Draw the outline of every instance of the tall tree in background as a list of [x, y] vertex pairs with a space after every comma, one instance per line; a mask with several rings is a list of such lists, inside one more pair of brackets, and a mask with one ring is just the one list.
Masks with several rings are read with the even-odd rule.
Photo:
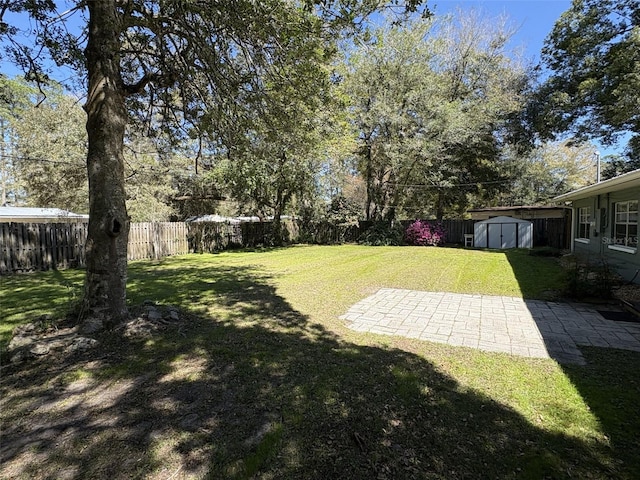
[[273, 217], [274, 242], [281, 245], [284, 240], [281, 225], [281, 218], [292, 201], [312, 189], [321, 140], [320, 133], [320, 110], [329, 98], [328, 60], [333, 56], [332, 47], [328, 49], [321, 33], [322, 23], [319, 19], [310, 17], [306, 29], [309, 35], [288, 39], [288, 48], [273, 55], [285, 55], [285, 59], [276, 62], [280, 67], [272, 72], [265, 72], [261, 78], [268, 95], [255, 110], [245, 112], [246, 122], [238, 122], [223, 141], [228, 156], [226, 177], [234, 198], [247, 207], [253, 206], [253, 210], [244, 212]]
[[[210, 4], [189, 0], [176, 1], [108, 0], [77, 1], [69, 12], [58, 13], [54, 1], [2, 2], [0, 33], [5, 40], [10, 55], [26, 69], [28, 78], [44, 79], [47, 66], [41, 52], [48, 51], [52, 60], [86, 72], [87, 90], [85, 109], [87, 114], [89, 199], [90, 218], [87, 245], [87, 266], [83, 303], [84, 313], [115, 323], [126, 317], [127, 244], [130, 220], [126, 208], [124, 145], [126, 126], [133, 116], [152, 127], [161, 117], [164, 132], [180, 135], [191, 127], [202, 129], [215, 136], [221, 121], [235, 121], [235, 105], [259, 102], [267, 93], [260, 81], [262, 72], [275, 68], [274, 54], [288, 46], [290, 39], [309, 36], [307, 28], [311, 17], [320, 17], [324, 23], [321, 32], [328, 40], [380, 5], [375, 1], [308, 1], [298, 4], [286, 0], [215, 2]], [[4, 15], [11, 11], [28, 13], [35, 27], [32, 33], [33, 49], [19, 42], [17, 28], [6, 23]], [[69, 17], [75, 11], [86, 11], [88, 20], [82, 31], [74, 32]], [[411, 1], [408, 6], [413, 8], [417, 2]]]
[[429, 67], [431, 55], [424, 40], [431, 27], [431, 21], [415, 22], [408, 28], [392, 27], [376, 30], [372, 42], [362, 44], [347, 56], [344, 88], [352, 103], [351, 108], [356, 129], [359, 135], [358, 158], [358, 169], [366, 183], [366, 200], [365, 211], [367, 220], [394, 219], [405, 184], [410, 183], [414, 169], [419, 162], [427, 162], [424, 145], [438, 133], [437, 115], [428, 110], [431, 105], [424, 105], [425, 99], [437, 98], [434, 76]]
[[544, 204], [554, 197], [573, 190], [595, 183], [596, 177], [595, 146], [587, 142], [577, 143], [573, 140], [567, 140], [560, 142], [548, 142], [523, 155], [515, 151], [509, 167], [511, 181], [492, 202], [494, 206], [521, 205], [533, 205]]
[[17, 173], [25, 190], [27, 204], [36, 207], [53, 207], [85, 214], [88, 210], [88, 188], [86, 170], [87, 140], [84, 126], [86, 117], [77, 99], [64, 94], [59, 85], [47, 86], [41, 85], [42, 92], [34, 90], [29, 103], [22, 111], [15, 124], [15, 145]]
[[487, 193], [501, 178], [500, 159], [502, 147], [511, 139], [510, 128], [521, 110], [528, 81], [526, 69], [505, 50], [510, 34], [505, 22], [492, 24], [473, 13], [459, 12], [457, 16], [445, 18], [437, 22], [416, 22], [407, 27], [389, 27], [378, 32], [371, 44], [364, 44], [349, 56], [345, 86], [353, 101], [353, 118], [360, 132], [360, 171], [367, 185], [367, 218], [393, 220], [399, 211], [409, 211], [416, 215], [434, 215], [438, 218], [464, 210], [470, 194]]
[[[37, 88], [19, 77], [12, 79], [0, 78], [0, 90], [2, 97], [0, 104], [0, 125], [4, 133], [1, 144], [2, 166], [0, 176], [5, 198], [9, 198], [13, 205], [27, 205], [35, 207], [59, 208], [85, 214], [88, 210], [88, 185], [86, 167], [87, 148], [86, 115], [77, 98], [65, 93], [59, 84], [42, 84]], [[179, 185], [173, 180], [179, 172], [186, 171], [187, 165], [179, 150], [160, 152], [155, 143], [141, 137], [141, 132], [129, 129], [126, 135], [124, 154], [127, 211], [133, 222], [156, 221], [167, 221], [175, 213], [170, 201], [177, 196]]]
[[475, 11], [459, 12], [441, 24], [433, 38], [434, 61], [433, 68], [438, 75], [443, 123], [446, 127], [438, 137], [430, 154], [436, 168], [421, 171], [421, 182], [429, 187], [426, 191], [414, 190], [414, 203], [430, 202], [437, 218], [441, 218], [446, 214], [461, 215], [468, 209], [470, 198], [476, 198], [483, 203], [501, 190], [507, 177], [501, 167], [504, 149], [520, 142], [520, 116], [530, 84], [531, 68], [523, 62], [516, 50], [509, 50], [507, 45], [515, 31], [507, 17], [487, 18]]
[[24, 190], [19, 177], [17, 162], [19, 158], [19, 154], [16, 149], [16, 127], [22, 113], [30, 104], [30, 99], [35, 90], [17, 79], [10, 79], [0, 74], [0, 206], [21, 204], [24, 200]]
[[533, 109], [537, 130], [548, 137], [554, 134], [570, 131], [583, 138], [599, 138], [605, 143], [612, 143], [621, 133], [630, 132], [634, 135], [628, 147], [629, 159], [640, 157], [640, 31], [640, 3], [636, 0], [573, 0], [571, 8], [562, 15], [546, 40], [542, 54], [543, 62], [552, 74], [539, 90]]
[[169, 221], [177, 212], [172, 200], [180, 195], [179, 186], [175, 179], [183, 172], [188, 169], [189, 160], [181, 155], [179, 151], [160, 151], [151, 139], [139, 137], [135, 131], [127, 133], [124, 152], [126, 199], [127, 210], [132, 222], [150, 222]]

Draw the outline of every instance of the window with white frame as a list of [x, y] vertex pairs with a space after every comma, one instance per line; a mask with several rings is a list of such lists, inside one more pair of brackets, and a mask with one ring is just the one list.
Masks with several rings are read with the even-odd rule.
[[619, 202], [615, 203], [614, 228], [614, 235], [615, 245], [633, 248], [637, 248], [638, 238], [638, 200], [633, 201]]
[[590, 239], [591, 215], [591, 207], [581, 207], [578, 211], [578, 227], [577, 238], [584, 239]]

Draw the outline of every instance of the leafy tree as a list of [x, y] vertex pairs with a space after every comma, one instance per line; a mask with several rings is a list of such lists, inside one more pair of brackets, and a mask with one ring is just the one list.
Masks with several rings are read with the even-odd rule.
[[424, 159], [421, 148], [423, 143], [433, 136], [428, 126], [431, 117], [420, 101], [433, 94], [429, 90], [435, 83], [429, 67], [430, 53], [422, 40], [431, 27], [431, 23], [427, 21], [413, 24], [411, 28], [392, 27], [375, 31], [372, 43], [363, 43], [354, 51], [349, 53], [346, 67], [344, 88], [352, 100], [353, 120], [359, 133], [358, 169], [366, 182], [366, 220], [380, 220], [385, 216], [394, 217], [397, 200], [402, 191], [401, 183], [407, 183], [417, 162]]
[[626, 173], [627, 161], [620, 155], [610, 155], [602, 159], [603, 165], [602, 171], [601, 175], [603, 180], [610, 179], [621, 174]]
[[530, 84], [530, 68], [520, 60], [517, 52], [507, 50], [507, 44], [514, 32], [506, 17], [489, 20], [472, 11], [468, 13], [458, 12], [456, 16], [442, 23], [433, 41], [434, 68], [438, 75], [443, 129], [432, 144], [430, 155], [435, 166], [421, 172], [421, 182], [432, 187], [425, 192], [414, 190], [414, 204], [430, 203], [437, 219], [447, 215], [459, 216], [468, 208], [470, 198], [485, 200], [494, 197], [501, 189], [506, 176], [502, 169], [502, 156], [506, 148], [513, 148], [515, 143], [520, 142], [520, 116]]
[[86, 171], [87, 140], [84, 125], [86, 117], [77, 99], [63, 93], [59, 85], [41, 87], [41, 92], [34, 93], [28, 105], [23, 108], [14, 124], [17, 174], [21, 180], [24, 187], [29, 205], [40, 207], [54, 207], [81, 213], [88, 212], [88, 185]]
[[150, 139], [138, 137], [135, 131], [127, 135], [124, 149], [126, 200], [127, 212], [133, 222], [167, 221], [176, 216], [177, 210], [173, 200], [179, 196], [179, 186], [175, 180], [181, 172], [187, 169], [188, 160], [181, 156], [179, 151], [161, 152]]
[[226, 216], [235, 215], [237, 209], [233, 206], [229, 207], [228, 190], [224, 177], [225, 173], [222, 161], [221, 164], [197, 173], [192, 169], [186, 169], [176, 172], [172, 179], [175, 184], [175, 194], [171, 200], [173, 207], [175, 218], [183, 220], [191, 217], [216, 213]]
[[367, 185], [367, 218], [393, 220], [399, 211], [413, 211], [415, 216], [434, 214], [438, 218], [466, 208], [469, 194], [486, 194], [500, 177], [500, 157], [502, 149], [510, 138], [510, 127], [519, 114], [528, 82], [525, 68], [506, 53], [505, 46], [510, 34], [505, 25], [491, 27], [474, 15], [459, 13], [457, 17], [448, 17], [434, 24], [422, 21], [411, 24], [409, 28], [394, 26], [377, 32], [371, 44], [363, 45], [349, 57], [349, 72], [346, 79], [347, 89], [353, 99], [354, 120], [360, 131], [360, 158], [359, 169]]
[[495, 200], [499, 205], [536, 205], [545, 203], [555, 196], [592, 184], [596, 182], [596, 162], [595, 158], [596, 150], [595, 146], [587, 142], [577, 143], [571, 139], [560, 142], [547, 143], [535, 149], [524, 157], [514, 153], [509, 167], [511, 180]]
[[602, 172], [601, 174], [602, 180], [606, 180], [640, 168], [640, 158], [626, 158], [621, 155], [608, 155], [602, 159]]
[[639, 106], [640, 77], [640, 3], [636, 0], [573, 0], [571, 8], [561, 15], [545, 43], [541, 57], [552, 75], [540, 88], [532, 109], [535, 115], [537, 130], [547, 136], [571, 130], [583, 138], [600, 138], [606, 142], [612, 142], [619, 133], [630, 131], [637, 137], [640, 132], [640, 110]]
[[[314, 172], [317, 164], [318, 148], [321, 143], [319, 112], [328, 95], [328, 78], [326, 64], [329, 53], [324, 50], [322, 36], [313, 34], [311, 38], [290, 39], [288, 49], [282, 53], [288, 58], [282, 62], [283, 66], [273, 74], [268, 73], [262, 79], [269, 94], [258, 110], [246, 113], [246, 117], [253, 116], [249, 122], [239, 124], [240, 129], [232, 132], [225, 140], [228, 148], [227, 176], [233, 196], [245, 206], [253, 205], [252, 210], [244, 213], [256, 213], [261, 216], [273, 216], [275, 244], [283, 244], [281, 217], [296, 196], [301, 196], [313, 189]], [[321, 27], [318, 22], [312, 29]], [[293, 58], [299, 59], [293, 64]]]
[[0, 197], [0, 207], [10, 204], [15, 205], [23, 204], [25, 193], [17, 171], [18, 152], [16, 150], [16, 134], [15, 127], [19, 119], [20, 113], [30, 105], [29, 99], [34, 90], [18, 79], [10, 79], [0, 74]]
[[357, 134], [348, 115], [348, 100], [334, 74], [330, 88], [328, 98], [321, 107], [316, 124], [319, 140], [316, 144], [313, 155], [315, 164], [312, 181], [313, 183], [296, 202], [297, 208], [296, 213], [302, 221], [302, 226], [327, 222], [345, 224], [342, 220], [333, 217], [335, 202], [349, 206], [349, 211], [355, 206], [355, 212], [350, 212], [349, 216], [355, 215], [354, 219], [363, 218], [365, 199], [363, 182], [356, 169]]
[[[150, 128], [179, 137], [196, 130], [208, 134], [213, 144], [221, 130], [234, 123], [240, 114], [250, 109], [237, 109], [237, 105], [258, 105], [268, 94], [263, 73], [279, 68], [281, 61], [294, 62], [298, 60], [278, 53], [287, 50], [291, 41], [322, 35], [328, 41], [378, 6], [378, 1], [306, 1], [299, 4], [283, 0], [264, 1], [242, 0], [206, 5], [194, 0], [173, 1], [107, 0], [78, 1], [69, 12], [57, 13], [53, 0], [2, 2], [0, 32], [7, 42], [10, 55], [27, 70], [29, 78], [44, 79], [46, 65], [41, 53], [47, 51], [53, 61], [86, 73], [87, 83], [85, 110], [87, 114], [89, 199], [90, 218], [87, 245], [87, 265], [83, 306], [85, 313], [116, 322], [127, 316], [126, 299], [128, 216], [126, 208], [124, 142], [127, 123], [135, 117]], [[17, 29], [3, 21], [6, 11], [25, 12], [36, 26], [33, 48], [17, 42]], [[88, 20], [82, 32], [74, 32], [69, 17], [75, 11], [86, 11]], [[415, 9], [416, 1], [410, 1], [408, 6]], [[315, 27], [317, 19], [321, 19], [320, 28]]]
[[[83, 213], [88, 211], [88, 185], [86, 171], [87, 137], [85, 126], [86, 116], [77, 99], [65, 93], [59, 85], [41, 85], [38, 89], [17, 78], [12, 80], [4, 79], [3, 84], [13, 95], [4, 99], [5, 105], [1, 120], [11, 134], [3, 140], [3, 149], [9, 152], [3, 156], [5, 162], [11, 162], [13, 182], [20, 185], [24, 204], [40, 207], [55, 207]], [[126, 137], [124, 154], [127, 209], [132, 221], [166, 221], [175, 213], [170, 201], [176, 194], [173, 178], [176, 171], [185, 169], [185, 162], [174, 155], [160, 152], [154, 143], [140, 137], [139, 131], [129, 131]]]

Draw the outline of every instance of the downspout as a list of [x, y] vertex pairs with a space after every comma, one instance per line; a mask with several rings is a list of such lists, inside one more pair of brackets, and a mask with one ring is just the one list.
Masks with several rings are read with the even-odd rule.
[[[605, 248], [603, 240], [603, 230], [602, 201], [601, 196], [599, 193], [597, 197], [596, 196], [597, 206], [596, 210], [597, 214], [596, 223], [597, 227], [595, 235], [598, 241], [599, 245], [599, 253], [601, 257], [603, 257]], [[600, 176], [598, 171], [598, 180]]]
[[612, 240], [611, 239], [613, 235], [612, 226], [615, 223], [611, 221], [614, 215], [611, 210], [611, 203], [610, 199], [611, 193], [607, 191], [606, 200], [606, 208], [604, 218], [601, 214], [601, 231], [603, 238], [607, 238], [608, 242], [601, 241], [601, 247], [603, 250], [603, 255], [608, 249], [608, 245], [610, 245]]
[[571, 209], [571, 222], [570, 241], [571, 241], [570, 245], [570, 249], [573, 254], [575, 251], [575, 243], [576, 221], [575, 208], [572, 204]]

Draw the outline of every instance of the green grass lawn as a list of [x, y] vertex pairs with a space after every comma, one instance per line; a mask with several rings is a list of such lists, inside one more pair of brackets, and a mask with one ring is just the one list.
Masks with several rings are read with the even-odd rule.
[[[640, 421], [635, 413], [640, 397], [637, 375], [640, 354], [586, 348], [587, 367], [562, 367], [550, 360], [528, 359], [393, 337], [350, 332], [338, 318], [354, 303], [384, 287], [544, 298], [563, 287], [563, 273], [552, 259], [529, 256], [525, 251], [498, 252], [424, 247], [303, 246], [254, 252], [243, 251], [169, 258], [159, 262], [135, 262], [130, 265], [129, 299], [133, 307], [148, 300], [181, 308], [190, 322], [148, 339], [136, 340], [113, 333], [102, 334], [100, 349], [75, 355], [55, 364], [10, 368], [3, 379], [0, 415], [7, 438], [30, 439], [1, 451], [6, 462], [0, 474], [27, 478], [53, 478], [64, 474], [73, 478], [610, 478], [640, 477]], [[1, 336], [5, 345], [14, 326], [46, 314], [58, 317], [81, 292], [82, 272], [62, 271], [1, 278]]]

